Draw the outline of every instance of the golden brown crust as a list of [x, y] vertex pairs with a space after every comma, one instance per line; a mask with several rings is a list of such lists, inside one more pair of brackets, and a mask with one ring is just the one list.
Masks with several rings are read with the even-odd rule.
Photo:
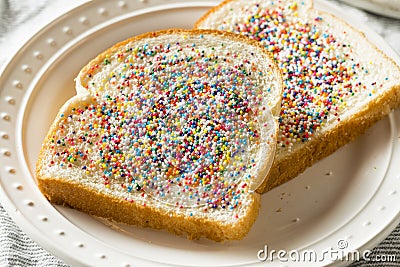
[[[88, 85], [84, 83], [83, 78], [86, 77], [89, 72], [91, 67], [102, 62], [106, 56], [112, 54], [116, 52], [122, 47], [129, 43], [133, 43], [142, 39], [164, 35], [173, 34], [185, 34], [190, 35], [209, 34], [217, 36], [220, 38], [222, 36], [225, 38], [236, 41], [239, 41], [258, 48], [271, 59], [271, 67], [273, 72], [280, 77], [276, 77], [278, 78], [280, 84], [280, 88], [283, 88], [284, 83], [282, 73], [275, 62], [274, 62], [272, 53], [269, 51], [259, 42], [244, 36], [238, 34], [222, 31], [210, 29], [186, 29], [172, 28], [174, 29], [169, 29], [150, 32], [144, 33], [140, 35], [129, 38], [114, 45], [98, 55], [97, 57], [93, 59], [85, 66], [81, 70], [77, 76], [78, 83], [84, 87]], [[281, 100], [277, 98], [275, 105], [271, 108], [271, 112], [276, 116], [280, 113], [280, 106]]]
[[[193, 28], [196, 29], [201, 29], [201, 27], [200, 25], [210, 16], [218, 10], [225, 5], [229, 4], [230, 2], [234, 2], [238, 0], [223, 0], [222, 2], [215, 6], [211, 8], [197, 20], [194, 24]], [[310, 0], [310, 4], [308, 8], [308, 9], [312, 9], [314, 5], [314, 2]]]
[[[341, 147], [350, 142], [362, 134], [376, 122], [388, 114], [391, 110], [400, 106], [400, 84], [388, 90], [378, 98], [371, 102], [363, 109], [355, 113], [350, 118], [343, 120], [333, 128], [322, 133], [316, 136], [305, 145], [293, 152], [289, 152], [283, 157], [279, 159], [275, 159], [268, 176], [257, 190], [257, 192], [264, 193], [294, 178], [318, 161], [326, 157], [334, 152]], [[212, 8], [206, 13], [195, 23], [194, 28], [199, 28], [209, 17], [223, 6], [236, 0], [226, 0]], [[319, 11], [324, 16], [330, 16], [331, 18], [339, 20], [349, 28], [358, 33], [367, 40], [364, 33], [356, 29], [346, 22], [327, 12]], [[396, 72], [400, 73], [400, 68], [393, 60], [384, 54], [373, 44], [368, 41], [369, 45], [381, 54], [385, 59], [392, 63], [397, 67]], [[313, 10], [313, 1], [310, 6]]]
[[[294, 178], [318, 161], [330, 155], [343, 146], [349, 143], [364, 133], [369, 128], [384, 117], [389, 114], [392, 110], [400, 107], [400, 84], [394, 86], [372, 101], [361, 110], [357, 111], [350, 117], [342, 121], [336, 126], [312, 139], [304, 146], [294, 152], [288, 154], [280, 160], [275, 160], [268, 177], [264, 181], [264, 183], [256, 190], [262, 194]], [[368, 43], [372, 49], [376, 50], [383, 58], [395, 66], [395, 72], [400, 73], [400, 67], [395, 63], [393, 59], [384, 54], [378, 47], [367, 39], [364, 33], [356, 29], [346, 22], [327, 12], [317, 11], [326, 16], [328, 16], [335, 20], [339, 20], [343, 23], [350, 29], [361, 35]]]
[[393, 87], [384, 94], [372, 101], [363, 109], [353, 115], [325, 133], [316, 137], [310, 141], [301, 149], [287, 155], [279, 161], [274, 162], [268, 177], [257, 191], [261, 193], [266, 192], [292, 179], [319, 160], [331, 154], [341, 147], [353, 140], [362, 134], [375, 123], [390, 113], [390, 111], [400, 106], [400, 84]]
[[[45, 151], [49, 149], [47, 140], [52, 136], [59, 122], [60, 113], [65, 112], [70, 104], [81, 105], [86, 103], [82, 96], [78, 95], [65, 104], [58, 114], [57, 118], [53, 123], [45, 140], [37, 162], [36, 177], [39, 189], [51, 203], [66, 205], [90, 214], [129, 224], [158, 229], [164, 229], [179, 235], [185, 235], [190, 239], [197, 239], [201, 237], [205, 237], [215, 241], [238, 240], [243, 238], [247, 234], [257, 217], [260, 204], [260, 195], [256, 193], [250, 193], [243, 217], [241, 216], [232, 223], [215, 219], [212, 214], [208, 217], [204, 216], [190, 216], [183, 212], [173, 212], [169, 209], [160, 208], [156, 205], [143, 205], [138, 202], [132, 202], [101, 192], [72, 180], [49, 177], [45, 174], [44, 169], [46, 165], [45, 158]], [[245, 37], [230, 33], [211, 30], [193, 30], [172, 29], [162, 31], [146, 33], [126, 40], [115, 45], [99, 55], [81, 70], [78, 79], [83, 78], [93, 64], [101, 63], [106, 55], [114, 53], [127, 44], [148, 37], [154, 37], [167, 34], [211, 34], [229, 39], [243, 42], [258, 48], [270, 57], [273, 70], [278, 76], [282, 88], [283, 83], [282, 76], [271, 55], [260, 43]], [[272, 114], [277, 115], [280, 110], [280, 100], [278, 100]]]
[[75, 182], [52, 178], [44, 177], [38, 177], [38, 186], [41, 191], [50, 202], [61, 205], [66, 205], [89, 214], [120, 222], [143, 227], [150, 227], [156, 229], [165, 229], [177, 235], [185, 235], [189, 239], [198, 239], [201, 237], [206, 237], [215, 241], [237, 240], [241, 239], [247, 234], [258, 215], [260, 200], [260, 195], [255, 193], [253, 199], [250, 203], [249, 214], [238, 219], [237, 223], [231, 224], [217, 221], [207, 218], [196, 216], [188, 216], [181, 213], [169, 213], [168, 211], [149, 205], [144, 206], [135, 202], [131, 202], [99, 192]]
[[45, 151], [49, 149], [48, 142], [56, 128], [60, 120], [60, 114], [67, 110], [68, 107], [80, 105], [84, 106], [92, 98], [85, 98], [76, 96], [71, 99], [61, 108], [46, 137], [43, 143], [36, 166], [36, 179], [39, 189], [42, 193], [51, 203], [68, 206], [95, 216], [101, 217], [116, 221], [143, 227], [150, 227], [156, 229], [165, 229], [178, 235], [185, 235], [189, 239], [197, 239], [205, 237], [218, 242], [232, 240], [239, 240], [244, 238], [257, 218], [260, 204], [260, 194], [254, 193], [249, 196], [250, 200], [246, 209], [246, 215], [238, 218], [236, 222], [232, 224], [216, 220], [211, 217], [189, 216], [184, 213], [174, 212], [168, 212], [168, 209], [157, 208], [151, 204], [144, 206], [135, 202], [132, 203], [126, 200], [100, 192], [68, 179], [60, 179], [44, 176], [44, 169], [46, 165], [45, 155]]
[[208, 10], [201, 18], [196, 21], [193, 28], [195, 29], [199, 29], [200, 24], [202, 24], [207, 18], [218, 10], [223, 6], [229, 3], [235, 1], [233, 0], [224, 0], [224, 1]]
[[[275, 73], [280, 77], [278, 77], [281, 87], [283, 86], [283, 79], [281, 71], [276, 64], [272, 63], [274, 62], [272, 53], [267, 50], [260, 42], [256, 41], [244, 36], [233, 33], [222, 31], [207, 29], [193, 29], [189, 30], [185, 29], [173, 28], [174, 29], [169, 29], [145, 33], [134, 37], [129, 38], [116, 44], [103, 52], [93, 59], [87, 65], [82, 68], [77, 77], [78, 81], [82, 86], [86, 86], [82, 79], [84, 77], [90, 72], [90, 68], [94, 65], [99, 64], [103, 61], [106, 56], [114, 53], [118, 51], [122, 47], [129, 43], [133, 43], [142, 39], [164, 35], [173, 34], [180, 34], [195, 35], [206, 34], [218, 36], [218, 38], [223, 37], [230, 40], [239, 41], [258, 48], [271, 59], [272, 64], [271, 67], [274, 73]], [[280, 108], [280, 101], [275, 101], [279, 104], [273, 107], [271, 111], [274, 115], [279, 114]]]

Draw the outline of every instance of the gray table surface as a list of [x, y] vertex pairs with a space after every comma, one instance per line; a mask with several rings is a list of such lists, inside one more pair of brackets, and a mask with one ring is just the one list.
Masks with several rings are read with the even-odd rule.
[[[0, 67], [6, 60], [8, 55], [12, 54], [14, 48], [19, 46], [24, 41], [25, 33], [37, 31], [49, 21], [53, 18], [62, 13], [66, 6], [71, 7], [85, 1], [83, 0], [73, 0], [68, 1], [64, 0], [0, 0]], [[28, 237], [15, 223], [9, 216], [0, 203], [0, 266], [69, 266], [60, 259], [56, 258]], [[388, 44], [392, 46], [395, 51], [400, 55], [400, 19], [394, 19], [372, 14], [350, 6], [340, 3], [350, 14], [367, 23], [370, 27], [384, 38]], [[396, 261], [376, 262], [359, 261], [355, 262], [350, 266], [400, 266], [400, 224], [396, 229], [385, 239], [371, 251], [373, 252], [371, 259], [378, 255], [382, 256], [395, 255]]]

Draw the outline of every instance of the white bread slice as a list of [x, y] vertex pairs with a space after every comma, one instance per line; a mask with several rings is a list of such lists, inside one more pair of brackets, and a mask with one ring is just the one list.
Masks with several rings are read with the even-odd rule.
[[120, 222], [169, 231], [193, 239], [204, 237], [217, 241], [240, 239], [246, 235], [257, 216], [261, 197], [255, 190], [267, 175], [274, 158], [278, 129], [276, 118], [280, 109], [280, 97], [283, 88], [281, 75], [271, 56], [259, 43], [238, 35], [209, 30], [187, 30], [173, 29], [141, 35], [117, 44], [101, 54], [84, 67], [77, 78], [77, 94], [62, 107], [44, 141], [37, 164], [36, 175], [39, 189], [53, 203], [67, 205], [90, 214]]
[[366, 129], [400, 105], [400, 68], [395, 62], [367, 40], [364, 34], [353, 28], [342, 20], [330, 14], [313, 9], [312, 0], [290, 1], [283, 0], [271, 1], [255, 1], [227, 0], [210, 10], [196, 22], [195, 28], [217, 29], [244, 35], [259, 41], [273, 54], [283, 74], [285, 87], [282, 99], [282, 108], [279, 121], [280, 131], [274, 164], [268, 177], [258, 191], [265, 192], [293, 178], [317, 161], [325, 157], [363, 133]]

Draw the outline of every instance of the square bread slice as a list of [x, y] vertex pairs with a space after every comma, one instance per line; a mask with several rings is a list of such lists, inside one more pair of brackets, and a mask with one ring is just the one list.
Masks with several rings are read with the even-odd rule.
[[279, 119], [279, 132], [275, 160], [269, 176], [259, 188], [258, 192], [265, 192], [295, 177], [317, 161], [329, 155], [364, 132], [368, 128], [400, 105], [400, 67], [368, 40], [363, 33], [355, 29], [342, 20], [328, 13], [316, 10], [311, 0], [292, 1], [284, 0], [227, 0], [210, 10], [196, 22], [195, 29], [213, 29], [236, 33], [258, 41], [272, 53], [282, 73], [285, 86], [282, 96], [282, 107]]
[[203, 237], [218, 241], [240, 239], [244, 237], [257, 217], [260, 203], [260, 195], [255, 191], [267, 175], [274, 157], [278, 130], [276, 118], [279, 114], [283, 84], [281, 74], [273, 59], [264, 47], [257, 42], [235, 34], [208, 30], [188, 30], [172, 29], [158, 32], [152, 32], [131, 38], [115, 45], [99, 55], [83, 68], [76, 79], [77, 95], [72, 98], [61, 108], [44, 141], [37, 163], [36, 176], [39, 188], [49, 201], [56, 204], [66, 205], [90, 214], [119, 222], [158, 229], [164, 229], [179, 235], [184, 235], [191, 239]]

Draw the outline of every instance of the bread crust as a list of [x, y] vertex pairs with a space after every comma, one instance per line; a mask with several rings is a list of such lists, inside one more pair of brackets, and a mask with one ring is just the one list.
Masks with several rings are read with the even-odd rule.
[[170, 232], [181, 236], [185, 236], [189, 239], [197, 239], [204, 237], [218, 242], [241, 239], [247, 234], [257, 217], [260, 203], [260, 194], [254, 193], [249, 206], [250, 211], [246, 216], [242, 216], [236, 223], [232, 224], [211, 220], [206, 217], [192, 216], [188, 216], [182, 213], [178, 214], [169, 212], [163, 209], [159, 209], [153, 206], [140, 204], [136, 202], [131, 202], [99, 192], [97, 192], [78, 183], [49, 177], [38, 177], [38, 184], [39, 188], [50, 202], [55, 204], [67, 206], [89, 214], [114, 221], [142, 227], [149, 227], [155, 229], [165, 229]]
[[[394, 109], [400, 107], [400, 83], [387, 90], [378, 97], [374, 99], [361, 109], [356, 111], [350, 116], [348, 116], [332, 127], [315, 135], [308, 141], [290, 152], [283, 152], [284, 156], [278, 157], [276, 156], [268, 176], [256, 191], [260, 193], [264, 193], [294, 178], [318, 161], [330, 155], [343, 146], [354, 140], [362, 134], [375, 123], [390, 113]], [[400, 67], [393, 60], [383, 53], [372, 43], [366, 38], [364, 33], [356, 29], [346, 22], [327, 12], [317, 11], [324, 17], [328, 16], [333, 19], [341, 21], [349, 29], [361, 35], [371, 48], [375, 50], [386, 60], [395, 66], [394, 72], [400, 73]], [[236, 1], [234, 0], [225, 0], [218, 5], [212, 8], [201, 17], [194, 25], [195, 28], [200, 28], [203, 23], [218, 10], [225, 5]], [[313, 1], [310, 1], [309, 10], [314, 10]]]
[[[92, 215], [105, 218], [114, 221], [144, 227], [149, 227], [155, 229], [164, 229], [177, 235], [185, 236], [189, 239], [197, 239], [204, 237], [219, 242], [231, 240], [239, 240], [245, 237], [257, 218], [260, 205], [260, 194], [253, 192], [248, 196], [250, 200], [246, 209], [246, 216], [240, 216], [235, 223], [224, 222], [215, 220], [211, 217], [203, 216], [189, 216], [187, 212], [171, 212], [171, 209], [165, 208], [159, 208], [151, 203], [145, 204], [140, 201], [135, 201], [131, 202], [126, 200], [94, 189], [81, 184], [73, 180], [44, 176], [44, 169], [46, 165], [45, 151], [49, 149], [48, 142], [61, 120], [56, 119], [51, 126], [40, 152], [36, 165], [36, 180], [39, 189], [42, 193], [51, 203], [70, 207]], [[80, 105], [82, 106], [95, 100], [91, 97], [81, 96], [75, 96], [66, 102], [59, 112], [57, 118], [71, 108]]]
[[[255, 46], [260, 49], [272, 59], [273, 57], [272, 53], [265, 48], [261, 43], [246, 37], [233, 33], [223, 31], [208, 29], [194, 29], [190, 30], [177, 28], [163, 30], [144, 33], [140, 35], [132, 37], [118, 43], [101, 53], [95, 58], [90, 61], [87, 65], [83, 67], [77, 76], [76, 81], [76, 87], [78, 90], [78, 95], [81, 91], [77, 88], [86, 87], [87, 85], [83, 79], [90, 70], [91, 66], [101, 63], [107, 54], [112, 54], [122, 47], [129, 43], [135, 42], [143, 39], [151, 37], [155, 37], [168, 34], [187, 34], [194, 35], [205, 34], [209, 34], [234, 40], [246, 43], [250, 45]], [[283, 79], [281, 71], [275, 63], [271, 67], [275, 73], [279, 74], [278, 80], [282, 88], [283, 86]], [[277, 104], [271, 107], [271, 112], [275, 115], [279, 114], [280, 110], [280, 99], [277, 99]]]
[[400, 85], [394, 87], [383, 95], [368, 104], [365, 108], [354, 114], [323, 134], [316, 136], [300, 149], [288, 154], [280, 160], [275, 158], [268, 177], [256, 192], [264, 193], [294, 178], [318, 161], [330, 155], [343, 146], [365, 133], [367, 129], [386, 116], [394, 109], [400, 107]]
[[229, 3], [229, 2], [233, 2], [235, 0], [224, 0], [217, 5], [211, 8], [204, 14], [203, 14], [201, 18], [196, 21], [193, 27], [195, 29], [199, 29], [201, 24], [211, 15], [216, 12], [216, 11], [220, 9], [220, 7], [225, 5]]
[[[196, 208], [182, 208], [182, 211], [170, 205], [156, 205], [153, 200], [148, 203], [138, 200], [129, 201], [122, 198], [82, 184], [75, 180], [49, 176], [45, 170], [47, 165], [45, 153], [50, 149], [49, 141], [59, 125], [61, 114], [68, 115], [68, 110], [72, 107], [83, 106], [88, 103], [96, 101], [95, 97], [90, 96], [90, 92], [77, 90], [77, 95], [64, 104], [52, 125], [43, 143], [36, 166], [36, 176], [38, 187], [43, 194], [51, 203], [68, 206], [92, 215], [127, 224], [166, 230], [178, 235], [184, 235], [189, 239], [197, 239], [204, 237], [215, 241], [240, 240], [248, 233], [258, 215], [260, 203], [260, 194], [250, 190], [247, 196], [246, 205], [243, 209], [244, 216], [240, 216], [234, 221], [215, 220], [210, 213], [206, 212], [200, 216], [190, 216], [188, 210], [196, 212]], [[91, 65], [101, 63], [106, 55], [114, 53], [121, 47], [144, 38], [170, 34], [210, 34], [243, 42], [261, 49], [272, 60], [272, 56], [260, 43], [245, 37], [230, 33], [211, 30], [192, 30], [171, 29], [162, 31], [146, 33], [139, 36], [133, 37], [119, 43], [108, 49], [87, 64], [80, 72], [76, 80], [77, 86], [85, 86], [83, 79], [89, 71]], [[283, 87], [282, 75], [275, 63], [271, 67], [278, 80], [279, 88]], [[280, 99], [277, 99], [276, 104], [271, 111], [276, 117], [280, 110]], [[270, 157], [274, 157], [274, 151], [268, 151]], [[264, 174], [269, 171], [263, 170]], [[275, 127], [276, 133], [279, 129]], [[235, 211], [231, 215], [234, 217]]]
[[[372, 126], [381, 119], [390, 114], [391, 111], [400, 107], [400, 81], [399, 79], [399, 84], [392, 87], [374, 99], [360, 110], [354, 113], [326, 131], [314, 137], [299, 149], [287, 154], [279, 160], [276, 156], [268, 176], [256, 191], [260, 193], [266, 193], [274, 188], [287, 182], [296, 177], [317, 162], [322, 159], [332, 154], [340, 148], [354, 140], [366, 132]], [[349, 28], [362, 36], [374, 50], [378, 52], [383, 58], [394, 65], [396, 69], [393, 71], [398, 73], [400, 78], [400, 67], [396, 62], [381, 51], [376, 45], [372, 43], [366, 38], [365, 33], [353, 27], [345, 21], [329, 13], [322, 11], [318, 11], [320, 14], [339, 20]]]
[[[197, 20], [194, 24], [193, 28], [195, 29], [199, 29], [201, 28], [201, 24], [210, 16], [218, 10], [223, 6], [231, 2], [234, 2], [238, 0], [223, 0], [223, 1], [218, 4], [219, 5], [214, 6], [211, 8]], [[312, 9], [314, 5], [313, 1], [309, 1], [310, 3], [307, 9]]]

